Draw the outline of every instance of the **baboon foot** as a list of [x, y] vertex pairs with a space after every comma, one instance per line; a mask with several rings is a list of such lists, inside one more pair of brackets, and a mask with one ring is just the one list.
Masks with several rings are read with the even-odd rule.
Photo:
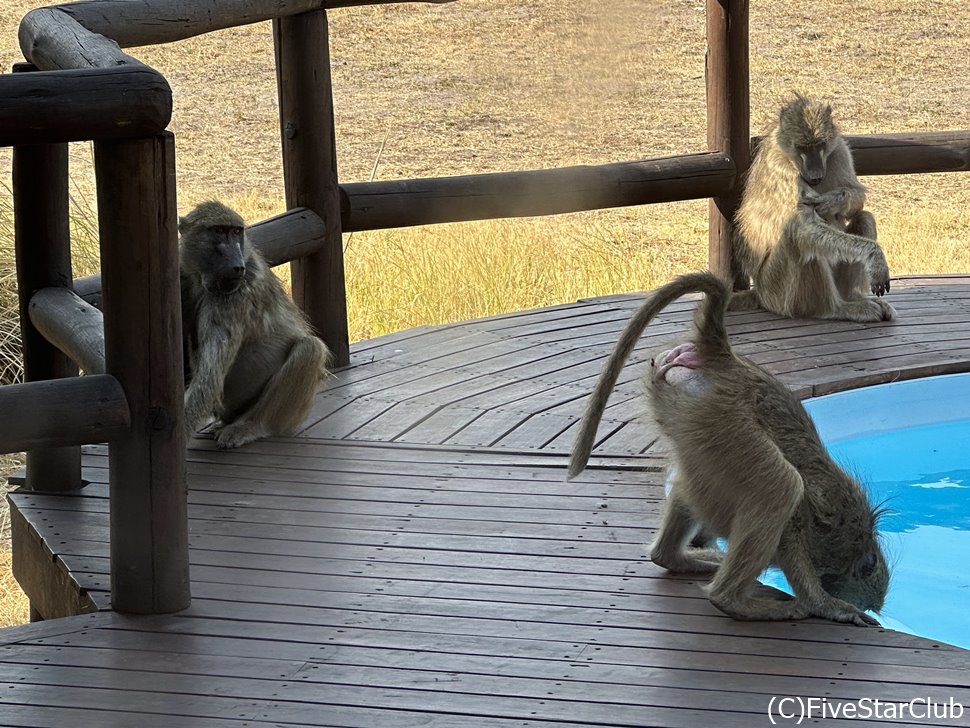
[[676, 555], [668, 555], [662, 554], [655, 550], [651, 554], [651, 562], [673, 573], [684, 574], [710, 574], [717, 571], [725, 554], [717, 549], [698, 549], [690, 548]]
[[881, 626], [877, 620], [851, 604], [838, 599], [833, 598], [820, 605], [816, 605], [809, 610], [811, 615], [837, 622], [844, 623], [851, 623], [861, 627]]
[[734, 292], [729, 300], [728, 307], [728, 311], [738, 311], [759, 310], [763, 307], [754, 289]]
[[897, 315], [895, 308], [881, 298], [878, 298], [873, 301], [880, 307], [882, 314], [882, 320], [895, 320]]
[[823, 318], [852, 321], [863, 323], [869, 323], [896, 319], [896, 311], [892, 306], [880, 298], [868, 298], [856, 301], [844, 301]]
[[[708, 597], [714, 606], [732, 618], [745, 621], [783, 621], [804, 619], [811, 615], [810, 611], [797, 599], [783, 599], [772, 593], [766, 598], [749, 594], [742, 596], [731, 596], [709, 593]], [[753, 589], [754, 592], [765, 593], [760, 589]]]
[[237, 421], [215, 431], [215, 437], [218, 447], [225, 449], [229, 449], [238, 447], [268, 435], [264, 428], [256, 423], [249, 421]]

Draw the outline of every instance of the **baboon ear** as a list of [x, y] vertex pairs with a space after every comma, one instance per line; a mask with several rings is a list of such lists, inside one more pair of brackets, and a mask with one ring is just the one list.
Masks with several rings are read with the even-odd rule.
[[186, 218], [183, 216], [179, 216], [177, 226], [180, 233], [182, 232], [184, 227], [186, 223]]

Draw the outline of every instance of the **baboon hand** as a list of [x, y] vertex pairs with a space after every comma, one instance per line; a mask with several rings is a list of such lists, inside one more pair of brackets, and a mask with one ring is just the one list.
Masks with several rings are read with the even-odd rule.
[[878, 250], [869, 263], [868, 270], [871, 292], [877, 296], [881, 296], [889, 292], [890, 288], [890, 275], [887, 262], [881, 250]]
[[820, 195], [820, 200], [815, 207], [817, 214], [825, 220], [831, 220], [845, 217], [848, 212], [848, 196], [845, 190], [837, 189]]
[[206, 423], [211, 414], [205, 406], [200, 397], [196, 388], [190, 387], [186, 391], [184, 396], [185, 416], [185, 424], [186, 436], [190, 438]]
[[855, 606], [839, 599], [832, 598], [816, 608], [811, 609], [811, 613], [816, 616], [843, 623], [850, 623], [862, 627], [880, 627], [880, 623], [874, 618]]

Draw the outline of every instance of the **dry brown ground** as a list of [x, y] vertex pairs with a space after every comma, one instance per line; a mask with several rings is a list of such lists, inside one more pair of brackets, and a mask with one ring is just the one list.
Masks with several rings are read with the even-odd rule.
[[[560, 0], [463, 0], [445, 5], [405, 4], [331, 11], [331, 27], [339, 168], [343, 181], [368, 179], [383, 144], [376, 178], [456, 174], [626, 160], [704, 150], [704, 9], [702, 0], [601, 0], [597, 3], [564, 3]], [[765, 123], [780, 99], [794, 90], [832, 99], [843, 129], [851, 134], [970, 128], [970, 4], [963, 0], [863, 0], [854, 3], [760, 0], [751, 9], [752, 120], [755, 130]], [[277, 108], [270, 27], [262, 23], [133, 53], [165, 74], [175, 91], [180, 210], [211, 196], [226, 197], [254, 219], [282, 210]], [[869, 178], [870, 206], [879, 219], [893, 273], [970, 271], [970, 175]], [[705, 203], [686, 203], [572, 215], [507, 226], [534, 238], [553, 237], [569, 241], [599, 238], [634, 249], [644, 262], [643, 274], [610, 285], [649, 288], [671, 273], [705, 265]], [[0, 15], [0, 68], [20, 59], [15, 37], [19, 18], [38, 0], [4, 0]], [[376, 233], [354, 239], [354, 254], [371, 244], [406, 251], [422, 246], [433, 234], [419, 230]], [[501, 225], [446, 226], [460, 243], [490, 245]], [[74, 145], [80, 207], [91, 205], [87, 145]], [[356, 326], [358, 337], [419, 321], [405, 317]], [[0, 624], [23, 618], [22, 603], [5, 611], [4, 568], [0, 560]], [[4, 216], [10, 193], [0, 188], [0, 237], [5, 237]], [[428, 321], [470, 314], [456, 310], [428, 315]], [[9, 174], [9, 150], [0, 150], [0, 171]], [[0, 253], [0, 279], [11, 261]], [[449, 296], [443, 284], [434, 295]]]

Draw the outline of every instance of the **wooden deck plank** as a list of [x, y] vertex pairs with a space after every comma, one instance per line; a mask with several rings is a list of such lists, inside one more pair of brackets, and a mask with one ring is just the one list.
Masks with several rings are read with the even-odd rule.
[[[393, 391], [403, 399], [426, 399], [436, 405], [433, 409], [401, 404], [369, 420], [362, 437], [408, 442], [408, 433], [413, 432], [415, 440], [486, 446], [496, 444], [567, 451], [572, 442], [560, 437], [550, 437], [553, 420], [541, 416], [549, 414], [577, 419], [600, 366], [632, 311], [644, 300], [639, 295], [626, 295], [586, 301], [579, 305], [547, 310], [535, 316], [497, 317], [453, 328], [443, 333], [463, 337], [488, 334], [489, 344], [513, 357], [477, 358], [472, 381], [442, 381], [443, 385], [423, 392], [414, 384]], [[728, 328], [740, 351], [751, 354], [799, 393], [825, 393], [848, 382], [854, 386], [906, 377], [906, 372], [927, 373], [968, 369], [966, 347], [947, 343], [965, 341], [970, 337], [970, 306], [963, 297], [966, 278], [901, 280], [890, 296], [899, 309], [899, 320], [877, 324], [783, 319], [764, 312], [739, 312], [728, 315]], [[623, 385], [638, 379], [652, 350], [686, 333], [695, 301], [683, 301], [662, 314], [637, 347], [636, 360], [624, 373]], [[649, 434], [640, 448], [635, 447], [629, 428], [623, 441], [617, 440], [618, 454], [639, 451], [649, 445]], [[624, 408], [607, 414], [610, 420], [634, 421], [635, 402], [627, 401]], [[325, 417], [310, 434], [338, 434], [340, 429], [325, 430]], [[463, 350], [459, 357], [475, 357], [471, 348]], [[423, 377], [421, 387], [429, 387], [434, 377]], [[407, 358], [417, 353], [405, 350], [397, 356]], [[528, 362], [515, 360], [528, 352]], [[853, 378], [845, 378], [845, 372], [857, 372]]]
[[[970, 706], [970, 661], [965, 650], [884, 629], [862, 629], [815, 620], [770, 624], [732, 621], [709, 604], [697, 579], [669, 576], [645, 557], [663, 503], [664, 451], [644, 410], [639, 380], [653, 351], [687, 332], [696, 300], [682, 300], [664, 312], [636, 349], [606, 412], [595, 455], [583, 477], [565, 482], [566, 457], [587, 395], [620, 331], [644, 296], [631, 294], [401, 333], [355, 346], [351, 362], [320, 395], [299, 438], [272, 438], [226, 453], [205, 438], [193, 440], [188, 466], [193, 605], [178, 616], [139, 618], [105, 612], [0, 632], [0, 725], [61, 726], [72, 722], [101, 726], [338, 726], [352, 728], [564, 726], [750, 726], [764, 723], [771, 696], [957, 700]], [[901, 280], [889, 297], [901, 314], [897, 322], [873, 325], [781, 319], [761, 311], [731, 313], [728, 326], [738, 349], [768, 367], [799, 393], [817, 393], [929, 372], [970, 370], [970, 278]], [[104, 607], [109, 600], [107, 448], [85, 447], [83, 477], [91, 483], [77, 495], [15, 493], [12, 512], [45, 546], [45, 569]], [[921, 725], [970, 725], [970, 711], [956, 721], [930, 720]]]
[[[544, 687], [560, 687], [563, 680], [588, 690], [616, 685], [631, 689], [649, 686], [740, 692], [759, 695], [788, 694], [816, 695], [828, 692], [835, 698], [848, 698], [861, 688], [876, 696], [886, 688], [882, 682], [751, 674], [679, 669], [664, 670], [639, 666], [586, 663], [579, 671], [567, 661], [501, 657], [343, 646], [330, 646], [308, 663], [302, 661], [248, 657], [193, 655], [190, 674], [257, 678], [274, 672], [290, 679], [299, 674], [310, 672], [316, 680], [353, 679], [355, 675], [346, 668], [365, 668], [369, 674], [392, 671], [385, 680], [400, 687], [413, 682], [462, 684], [454, 673], [464, 673], [491, 678], [490, 684], [501, 690], [502, 684], [494, 678], [509, 678], [517, 682], [531, 678], [553, 683], [538, 683]], [[118, 658], [114, 651], [95, 646], [64, 654], [43, 646], [25, 645], [18, 649], [14, 664], [24, 665], [45, 662], [52, 665], [108, 669], [117, 668]], [[181, 653], [125, 649], [125, 658], [129, 664], [140, 664], [152, 672], [185, 672], [186, 665]], [[944, 702], [951, 697], [968, 701], [970, 697], [965, 691], [940, 686], [912, 684], [914, 692]]]
[[[390, 654], [419, 652], [426, 655], [422, 662], [435, 664], [441, 655], [470, 660], [489, 659], [513, 665], [524, 659], [546, 662], [565, 671], [564, 676], [584, 677], [615, 668], [634, 668], [639, 670], [709, 672], [729, 678], [739, 674], [845, 681], [848, 685], [876, 681], [901, 692], [911, 685], [966, 690], [965, 673], [943, 668], [906, 665], [891, 666], [875, 663], [819, 659], [807, 660], [777, 655], [726, 655], [718, 652], [650, 649], [602, 644], [596, 651], [576, 641], [554, 642], [523, 634], [512, 638], [491, 635], [423, 634], [421, 646], [416, 646], [414, 637], [399, 629], [342, 628], [324, 645], [289, 640], [264, 642], [235, 635], [230, 628], [210, 635], [202, 629], [213, 622], [197, 625], [195, 620], [184, 619], [187, 630], [163, 630], [157, 622], [135, 628], [81, 632], [69, 640], [60, 638], [41, 639], [24, 645], [39, 645], [63, 655], [77, 652], [83, 656], [90, 648], [183, 655], [267, 659], [271, 650], [273, 660], [325, 660], [336, 652], [362, 656], [376, 650]], [[259, 624], [244, 623], [262, 637]], [[65, 649], [74, 644], [76, 650]]]

